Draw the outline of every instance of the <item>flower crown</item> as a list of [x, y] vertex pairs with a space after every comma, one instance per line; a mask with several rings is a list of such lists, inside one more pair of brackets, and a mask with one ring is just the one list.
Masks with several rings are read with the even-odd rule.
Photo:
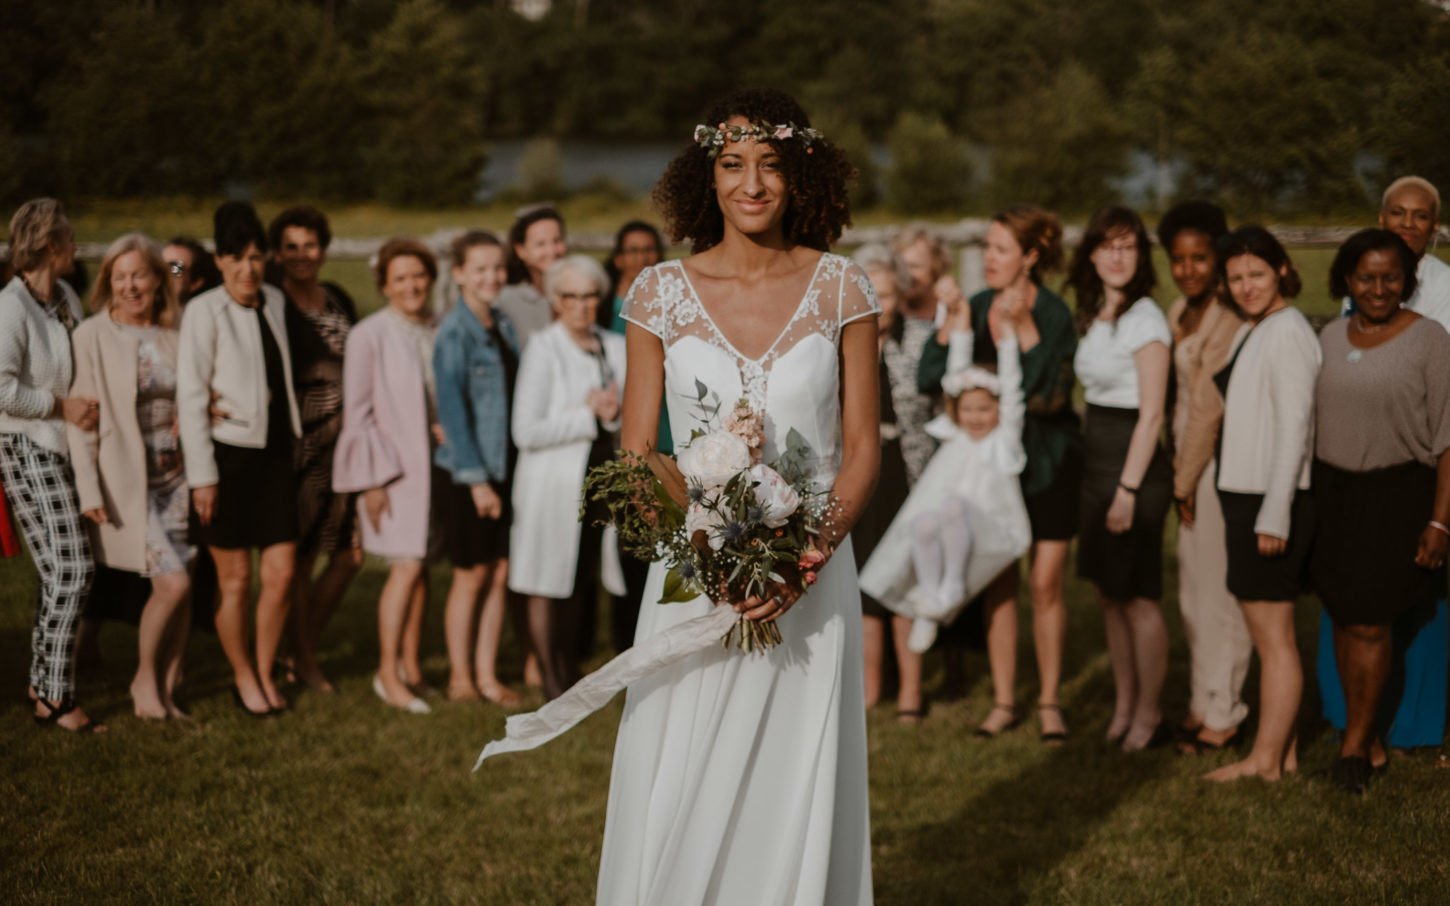
[[703, 124], [695, 126], [693, 140], [705, 150], [709, 159], [714, 159], [728, 141], [737, 142], [748, 139], [754, 141], [783, 140], [795, 138], [802, 142], [808, 154], [812, 152], [811, 143], [824, 137], [819, 130], [810, 127], [801, 128], [792, 123], [773, 125], [763, 122], [757, 122], [744, 125], [729, 125], [723, 122], [714, 127]]
[[942, 379], [941, 385], [946, 395], [955, 398], [970, 390], [982, 388], [995, 397], [1000, 397], [1000, 382], [997, 376], [988, 370], [975, 366], [971, 366], [950, 373]]

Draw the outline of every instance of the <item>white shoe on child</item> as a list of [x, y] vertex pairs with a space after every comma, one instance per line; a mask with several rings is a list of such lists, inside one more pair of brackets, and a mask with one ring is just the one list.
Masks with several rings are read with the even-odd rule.
[[923, 654], [930, 648], [935, 640], [938, 630], [938, 625], [935, 621], [924, 618], [916, 618], [913, 622], [907, 641], [908, 649], [915, 653]]

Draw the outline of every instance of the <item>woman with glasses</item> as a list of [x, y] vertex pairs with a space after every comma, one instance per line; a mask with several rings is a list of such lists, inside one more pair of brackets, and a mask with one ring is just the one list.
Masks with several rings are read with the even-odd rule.
[[1158, 440], [1164, 421], [1172, 337], [1166, 318], [1149, 294], [1155, 281], [1146, 229], [1136, 212], [1112, 205], [1094, 214], [1072, 258], [1068, 281], [1075, 291], [1077, 328], [1080, 336], [1073, 367], [1083, 385], [1087, 409], [1084, 438], [1085, 462], [1080, 511], [1078, 572], [1097, 587], [1104, 614], [1106, 635], [1116, 691], [1115, 709], [1106, 736], [1129, 753], [1164, 741], [1160, 697], [1167, 669], [1168, 635], [1160, 609], [1162, 594], [1162, 531], [1172, 495], [1172, 464]]
[[603, 531], [589, 515], [580, 520], [579, 495], [586, 469], [609, 460], [615, 450], [625, 372], [625, 342], [618, 335], [600, 330], [596, 323], [597, 309], [610, 287], [605, 271], [589, 257], [574, 254], [553, 263], [545, 273], [544, 287], [556, 317], [522, 352], [512, 412], [512, 434], [519, 453], [513, 488], [514, 521], [511, 528], [509, 589], [528, 598], [529, 633], [540, 661], [545, 696], [552, 701], [579, 677], [579, 628], [584, 608], [592, 604], [601, 567], [617, 571], [617, 563], [607, 564], [603, 556]]

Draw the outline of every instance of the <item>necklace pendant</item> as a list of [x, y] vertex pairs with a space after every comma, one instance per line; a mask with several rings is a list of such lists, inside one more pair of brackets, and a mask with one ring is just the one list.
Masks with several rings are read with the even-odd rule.
[[1363, 357], [1363, 353], [1361, 349], [1354, 348], [1349, 351], [1346, 357], [1347, 361], [1352, 364], [1360, 362]]

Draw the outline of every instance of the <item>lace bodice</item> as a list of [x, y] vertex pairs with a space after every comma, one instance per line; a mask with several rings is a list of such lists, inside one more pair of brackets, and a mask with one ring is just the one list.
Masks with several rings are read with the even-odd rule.
[[766, 435], [765, 461], [774, 460], [790, 429], [795, 428], [818, 455], [821, 478], [833, 473], [839, 461], [839, 389], [838, 348], [842, 326], [880, 311], [873, 287], [862, 269], [844, 257], [828, 253], [821, 256], [810, 282], [793, 315], [765, 353], [754, 359], [742, 354], [709, 316], [680, 261], [669, 261], [648, 268], [635, 280], [621, 310], [621, 316], [659, 338], [665, 350], [665, 397], [674, 436], [682, 439], [724, 414], [737, 399], [744, 398], [765, 417]]

